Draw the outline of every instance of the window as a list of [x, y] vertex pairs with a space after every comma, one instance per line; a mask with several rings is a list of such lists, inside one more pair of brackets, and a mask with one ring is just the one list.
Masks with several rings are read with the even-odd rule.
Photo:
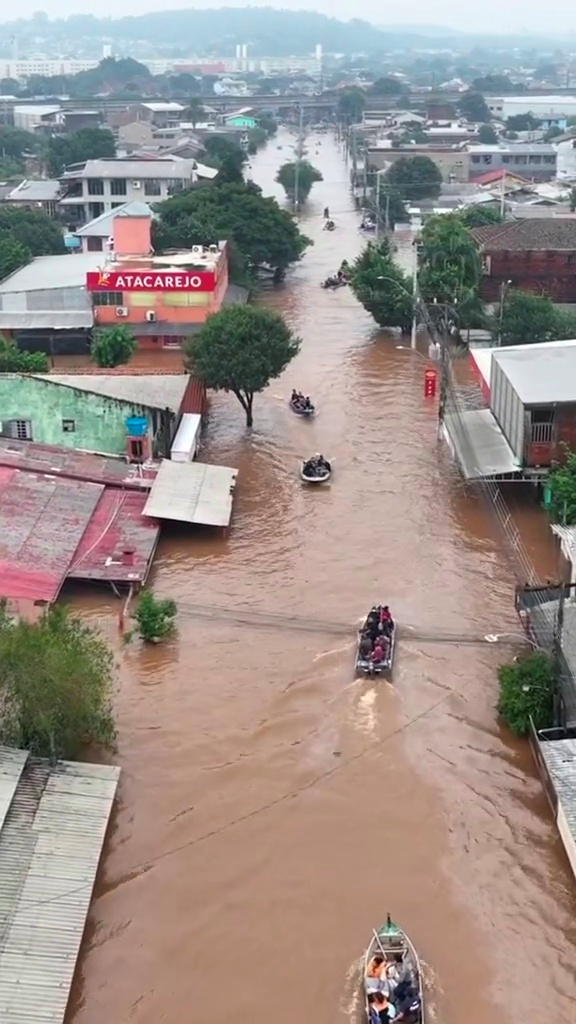
[[127, 184], [126, 179], [111, 179], [110, 189], [111, 195], [120, 196], [126, 196], [127, 190]]
[[567, 256], [566, 262], [569, 264], [576, 264], [576, 253], [572, 253]]
[[141, 440], [130, 439], [129, 444], [129, 458], [136, 460], [141, 460], [143, 457], [143, 444]]
[[543, 163], [546, 164], [555, 164], [556, 162], [556, 155], [552, 155], [550, 156], [543, 156]]
[[88, 206], [89, 215], [92, 220], [100, 216], [104, 211], [104, 204], [100, 202], [90, 202]]
[[62, 428], [63, 432], [69, 433], [75, 431], [75, 420], [71, 419], [62, 419]]
[[119, 292], [103, 291], [101, 292], [94, 292], [92, 295], [92, 301], [94, 306], [123, 306], [123, 294]]
[[471, 160], [472, 163], [475, 164], [479, 164], [480, 162], [480, 157], [477, 155], [472, 155]]
[[24, 441], [32, 441], [32, 423], [28, 420], [12, 420], [7, 422], [4, 429], [7, 436], [13, 439]]
[[145, 181], [144, 187], [144, 191], [146, 196], [161, 196], [161, 182], [156, 179], [150, 179]]
[[88, 179], [88, 195], [104, 195], [104, 184], [102, 179]]
[[87, 239], [87, 250], [90, 252], [103, 251], [103, 238], [96, 236], [89, 236]]

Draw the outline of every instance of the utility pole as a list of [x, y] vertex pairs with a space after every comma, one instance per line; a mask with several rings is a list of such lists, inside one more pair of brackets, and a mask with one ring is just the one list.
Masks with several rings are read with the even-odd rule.
[[295, 178], [294, 181], [294, 207], [296, 212], [298, 211], [299, 201], [300, 163], [301, 165], [303, 142], [303, 123], [304, 109], [302, 103], [300, 106], [299, 118], [298, 137], [296, 151]]

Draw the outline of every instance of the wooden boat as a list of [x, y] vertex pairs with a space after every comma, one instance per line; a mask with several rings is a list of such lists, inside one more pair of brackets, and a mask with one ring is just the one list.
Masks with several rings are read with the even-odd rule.
[[[363, 634], [368, 630], [369, 626], [370, 612], [359, 632], [358, 639], [356, 662], [356, 673], [369, 676], [376, 675], [389, 675], [392, 670], [395, 652], [397, 627], [394, 621], [392, 623], [392, 628], [388, 635], [384, 634], [387, 641], [384, 660], [380, 662], [376, 663], [362, 655], [360, 650]], [[382, 605], [376, 606], [379, 612]]]
[[310, 475], [305, 472], [305, 468], [309, 460], [302, 461], [300, 472], [301, 479], [305, 482], [311, 484], [322, 484], [329, 481], [333, 472], [333, 465], [328, 459], [326, 462], [325, 473], [314, 475]]
[[[382, 955], [386, 961], [398, 962], [398, 966], [409, 984], [403, 986], [404, 992], [408, 989], [402, 1011], [406, 1015], [402, 1018], [408, 1024], [425, 1024], [425, 1010], [422, 972], [419, 957], [411, 941], [404, 931], [392, 921], [389, 914], [385, 924], [378, 929], [374, 929], [372, 938], [365, 953], [364, 962], [363, 980], [366, 1020], [370, 1022], [370, 1005], [367, 998], [370, 987], [370, 981], [367, 977], [369, 966], [373, 957]], [[401, 998], [396, 1002], [393, 991], [389, 997], [398, 1014], [401, 1002]], [[373, 987], [378, 988], [378, 983], [375, 979]]]
[[304, 408], [300, 405], [290, 400], [289, 405], [292, 411], [297, 415], [307, 418], [313, 417], [315, 414], [315, 407], [312, 403], [309, 408]]

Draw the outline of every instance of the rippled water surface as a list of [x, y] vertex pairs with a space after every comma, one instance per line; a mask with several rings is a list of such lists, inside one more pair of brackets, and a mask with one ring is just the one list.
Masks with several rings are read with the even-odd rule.
[[[527, 750], [500, 732], [495, 717], [495, 667], [504, 655], [492, 648], [424, 643], [409, 634], [479, 634], [518, 629], [512, 609], [513, 581], [484, 508], [464, 492], [437, 437], [435, 408], [423, 400], [424, 359], [398, 346], [402, 339], [379, 333], [348, 290], [323, 292], [318, 283], [362, 245], [349, 191], [347, 167], [337, 144], [325, 136], [308, 154], [325, 175], [307, 203], [301, 226], [315, 243], [283, 287], [259, 300], [281, 311], [304, 340], [301, 353], [282, 378], [255, 400], [255, 428], [249, 435], [234, 396], [214, 397], [202, 457], [240, 469], [233, 526], [228, 538], [166, 530], [159, 549], [153, 585], [180, 603], [179, 632], [175, 642], [152, 651], [120, 646], [119, 759], [123, 769], [119, 800], [93, 909], [70, 1020], [77, 1024], [228, 1024], [326, 1024], [358, 1020], [358, 957], [388, 910], [407, 929], [425, 961], [431, 1020], [443, 1024], [540, 1024], [575, 1020], [574, 886]], [[395, 686], [353, 680], [354, 625], [375, 600], [387, 599], [405, 631], [395, 667]], [[320, 450], [336, 462], [333, 483], [321, 491], [301, 487], [297, 460]], [[253, 161], [253, 178], [275, 195], [274, 175], [294, 141], [285, 133]], [[86, 613], [115, 637], [117, 603], [103, 593], [79, 598]], [[300, 422], [285, 405], [292, 385], [313, 396], [320, 412], [314, 422]], [[321, 211], [328, 204], [338, 229], [322, 233]], [[410, 239], [399, 237], [399, 257], [410, 262]], [[331, 628], [299, 629], [302, 618]]]

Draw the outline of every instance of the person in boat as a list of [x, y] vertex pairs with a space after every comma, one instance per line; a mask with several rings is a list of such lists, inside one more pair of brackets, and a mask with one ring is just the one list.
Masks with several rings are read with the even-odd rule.
[[373, 648], [371, 660], [374, 666], [379, 666], [384, 662], [385, 658], [385, 653], [384, 648], [381, 641], [377, 640]]
[[394, 623], [388, 606], [384, 606], [380, 609], [379, 618], [379, 631], [385, 634], [390, 635], [393, 629]]
[[292, 391], [291, 399], [291, 403], [295, 405], [298, 405], [300, 401], [300, 393], [294, 389]]
[[313, 410], [314, 407], [309, 396], [306, 396], [303, 400], [303, 406], [302, 404], [303, 409], [309, 411]]
[[394, 1020], [395, 1022], [404, 1022], [404, 1024], [419, 1024], [421, 1017], [421, 1001], [419, 995], [414, 988], [401, 1000], [396, 1000], [395, 1006], [397, 1011]]
[[390, 1001], [387, 995], [381, 991], [373, 992], [372, 1005], [378, 1013], [377, 1021], [381, 1024], [389, 1024], [396, 1019], [396, 1011], [395, 1007]]
[[412, 973], [410, 967], [409, 961], [405, 960], [401, 952], [395, 952], [386, 967], [386, 977], [389, 983], [390, 990], [396, 992], [412, 985]]
[[325, 220], [329, 220], [330, 219], [330, 215], [329, 208], [327, 207], [325, 208], [324, 209], [323, 216]]

